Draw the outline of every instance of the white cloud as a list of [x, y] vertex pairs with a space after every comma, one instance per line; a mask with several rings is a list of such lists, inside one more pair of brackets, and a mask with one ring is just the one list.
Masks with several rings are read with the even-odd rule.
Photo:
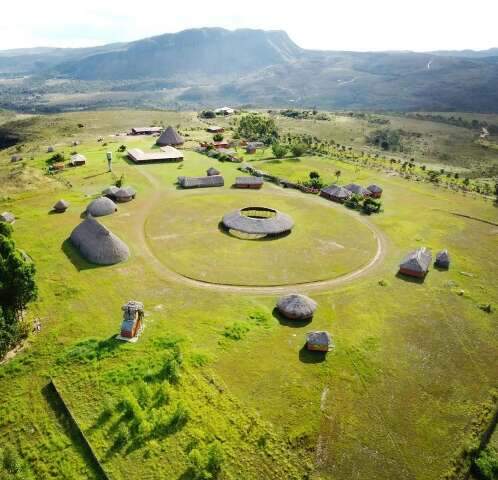
[[349, 50], [405, 50], [460, 49], [466, 48], [481, 49], [498, 46], [498, 31], [494, 23], [498, 15], [498, 2], [494, 0], [482, 0], [475, 4], [462, 0], [415, 0], [354, 0], [328, 1], [310, 0], [293, 4], [284, 1], [256, 0], [249, 2], [218, 0], [214, 2], [149, 0], [143, 4], [126, 0], [86, 0], [77, 3], [59, 0], [5, 2], [0, 8], [0, 49], [39, 46], [82, 46], [129, 40], [201, 26], [218, 26], [232, 29], [241, 28], [284, 29], [301, 46], [307, 48]]

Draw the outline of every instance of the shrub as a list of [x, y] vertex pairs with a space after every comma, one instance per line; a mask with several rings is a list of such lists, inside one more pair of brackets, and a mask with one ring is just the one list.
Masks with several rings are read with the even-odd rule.
[[116, 187], [121, 188], [123, 185], [125, 181], [125, 178], [124, 174], [121, 174], [120, 178], [116, 180], [115, 185]]
[[216, 115], [214, 111], [209, 110], [205, 110], [200, 113], [201, 118], [211, 119], [216, 117]]
[[118, 148], [118, 152], [122, 152], [121, 153], [126, 151], [127, 148], [126, 145], [122, 144], [124, 145], [120, 145]]
[[46, 162], [49, 166], [55, 163], [63, 162], [65, 159], [65, 157], [63, 153], [59, 152], [57, 152], [48, 159], [47, 158]]
[[302, 143], [295, 143], [291, 145], [291, 152], [294, 157], [299, 157], [303, 155], [305, 153], [306, 149], [306, 145]]
[[362, 207], [362, 211], [368, 215], [372, 214], [373, 213], [379, 213], [381, 209], [382, 205], [382, 203], [381, 202], [368, 197], [363, 201]]
[[492, 447], [489, 446], [481, 452], [479, 456], [475, 461], [476, 468], [483, 479], [488, 480], [492, 480], [498, 478], [498, 452]]
[[276, 142], [275, 141], [272, 145], [272, 149], [273, 155], [277, 158], [283, 158], [286, 154], [288, 150], [286, 146]]
[[274, 120], [272, 118], [253, 113], [245, 116], [241, 118], [237, 131], [240, 136], [249, 140], [258, 140], [263, 142], [268, 145], [274, 142], [279, 136], [277, 127]]
[[224, 461], [224, 454], [222, 446], [219, 441], [213, 441], [207, 446], [198, 447], [191, 450], [188, 455], [188, 459], [194, 480], [208, 480], [217, 478]]
[[223, 140], [224, 137], [223, 134], [219, 133], [215, 133], [217, 134], [213, 135], [213, 139], [215, 142], [219, 142]]
[[249, 326], [245, 323], [239, 322], [235, 322], [231, 325], [225, 327], [223, 334], [226, 337], [233, 340], [241, 340], [246, 334], [250, 330]]

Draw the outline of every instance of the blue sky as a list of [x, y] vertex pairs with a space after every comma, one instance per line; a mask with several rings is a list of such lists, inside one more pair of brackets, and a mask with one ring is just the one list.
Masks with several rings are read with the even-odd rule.
[[165, 0], [149, 0], [143, 3], [129, 0], [86, 0], [79, 2], [64, 0], [49, 0], [41, 1], [27, 0], [14, 2], [5, 0], [0, 8], [0, 49], [40, 46], [75, 47], [97, 45], [110, 42], [127, 41], [164, 33], [202, 26], [218, 26], [228, 28], [257, 28], [286, 30], [294, 41], [305, 48], [348, 50], [411, 50], [422, 51], [438, 49], [483, 49], [498, 46], [498, 30], [496, 26], [498, 15], [498, 0], [481, 0], [475, 3], [464, 0], [396, 0], [357, 0], [327, 1], [309, 0], [302, 2], [255, 0], [242, 2], [235, 0], [218, 0], [214, 2], [186, 0], [173, 2]]

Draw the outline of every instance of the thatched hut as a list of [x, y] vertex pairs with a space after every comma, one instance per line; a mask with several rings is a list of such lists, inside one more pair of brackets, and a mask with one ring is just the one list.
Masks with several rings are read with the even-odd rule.
[[277, 303], [277, 308], [280, 314], [289, 319], [299, 321], [311, 319], [317, 307], [317, 303], [309, 297], [298, 294], [289, 294], [280, 298]]
[[58, 213], [62, 213], [66, 211], [69, 206], [69, 203], [63, 199], [58, 200], [53, 207], [53, 211], [57, 212]]
[[308, 350], [315, 351], [327, 352], [331, 350], [334, 346], [332, 338], [329, 332], [325, 331], [315, 331], [307, 333], [306, 338], [306, 347]]
[[213, 167], [210, 167], [206, 172], [207, 176], [209, 176], [220, 175], [221, 173], [220, 171]]
[[12, 224], [15, 222], [16, 218], [14, 214], [6, 211], [0, 214], [0, 222], [4, 222], [7, 223]]
[[117, 211], [117, 207], [115, 203], [110, 199], [106, 197], [99, 197], [91, 202], [87, 207], [86, 212], [90, 216], [97, 217], [109, 215]]
[[436, 255], [435, 265], [440, 268], [444, 269], [448, 269], [450, 265], [450, 258], [448, 250], [444, 249], [446, 250], [439, 251]]
[[131, 300], [122, 306], [123, 318], [120, 335], [124, 339], [130, 339], [138, 336], [143, 328], [144, 308], [143, 303], [141, 302]]
[[129, 256], [130, 252], [126, 244], [90, 215], [74, 229], [70, 235], [70, 239], [73, 244], [80, 252], [82, 256], [92, 263], [102, 265], [110, 265], [125, 261]]
[[243, 176], [239, 177], [236, 177], [236, 180], [234, 186], [236, 188], [255, 189], [259, 189], [263, 186], [264, 182], [263, 178], [259, 177], [249, 176]]
[[224, 131], [224, 128], [220, 126], [215, 125], [211, 125], [207, 127], [206, 131], [213, 134], [225, 132]]
[[72, 155], [70, 161], [69, 160], [70, 165], [74, 167], [77, 166], [81, 166], [86, 164], [86, 158], [84, 155], [80, 154], [74, 154], [76, 155]]
[[163, 128], [159, 127], [133, 127], [131, 130], [131, 134], [134, 135], [149, 135], [160, 134]]
[[432, 261], [432, 255], [430, 250], [425, 247], [421, 247], [410, 253], [403, 259], [399, 266], [399, 272], [405, 275], [422, 278], [428, 273], [429, 267]]
[[335, 202], [342, 203], [349, 199], [354, 194], [350, 191], [341, 186], [335, 185], [331, 185], [321, 189], [320, 192], [320, 196], [327, 199]]
[[291, 217], [274, 209], [266, 207], [247, 207], [233, 211], [223, 216], [222, 220], [222, 224], [225, 229], [232, 233], [245, 234], [247, 239], [252, 238], [277, 237], [290, 233], [295, 224]]
[[22, 155], [16, 154], [15, 154], [11, 156], [11, 162], [13, 163], [18, 162], [23, 160], [23, 159]]
[[347, 190], [356, 195], [363, 196], [361, 197], [366, 197], [371, 195], [371, 192], [360, 185], [356, 184], [352, 183], [354, 184], [349, 184], [343, 187]]
[[367, 186], [367, 190], [372, 194], [370, 196], [374, 198], [379, 198], [382, 196], [383, 190], [381, 187], [375, 184], [374, 184]]
[[169, 126], [159, 137], [156, 142], [157, 145], [162, 146], [178, 146], [183, 144], [184, 140], [173, 127]]
[[113, 185], [108, 187], [104, 190], [103, 189], [102, 195], [109, 198], [114, 199], [116, 193], [119, 189], [118, 187]]
[[47, 149], [47, 153], [53, 153], [55, 150], [54, 146], [48, 146]]
[[122, 203], [128, 202], [135, 198], [136, 194], [136, 192], [132, 187], [128, 186], [126, 187], [122, 187], [117, 190], [114, 195], [117, 202]]
[[183, 188], [201, 188], [216, 187], [220, 187], [224, 186], [224, 180], [223, 176], [219, 175], [214, 175], [210, 176], [198, 177], [194, 177], [182, 176], [178, 177], [178, 184]]

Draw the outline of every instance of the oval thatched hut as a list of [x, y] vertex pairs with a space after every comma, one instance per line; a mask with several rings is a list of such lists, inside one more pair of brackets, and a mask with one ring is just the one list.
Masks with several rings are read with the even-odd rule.
[[71, 232], [70, 239], [73, 244], [80, 252], [82, 256], [90, 262], [101, 265], [110, 265], [125, 261], [129, 256], [130, 252], [126, 244], [90, 215]]
[[123, 187], [118, 189], [114, 194], [116, 201], [122, 203], [130, 201], [135, 198], [136, 194], [136, 192], [133, 188], [128, 186], [129, 187]]
[[289, 294], [281, 297], [277, 303], [277, 308], [280, 313], [287, 318], [293, 320], [308, 320], [312, 318], [317, 307], [317, 303], [309, 297], [298, 294]]
[[69, 206], [69, 203], [63, 199], [58, 200], [53, 207], [53, 210], [58, 213], [62, 213], [66, 211]]
[[109, 215], [117, 211], [117, 206], [113, 201], [106, 197], [99, 197], [91, 202], [87, 207], [86, 212], [93, 217], [97, 217]]
[[160, 146], [178, 146], [183, 144], [184, 140], [173, 127], [169, 126], [160, 136], [155, 143]]
[[265, 207], [249, 207], [231, 212], [225, 215], [222, 220], [223, 226], [230, 231], [237, 232], [249, 235], [268, 236], [278, 236], [286, 234], [292, 230], [294, 223], [291, 217], [283, 213], [273, 209]]

